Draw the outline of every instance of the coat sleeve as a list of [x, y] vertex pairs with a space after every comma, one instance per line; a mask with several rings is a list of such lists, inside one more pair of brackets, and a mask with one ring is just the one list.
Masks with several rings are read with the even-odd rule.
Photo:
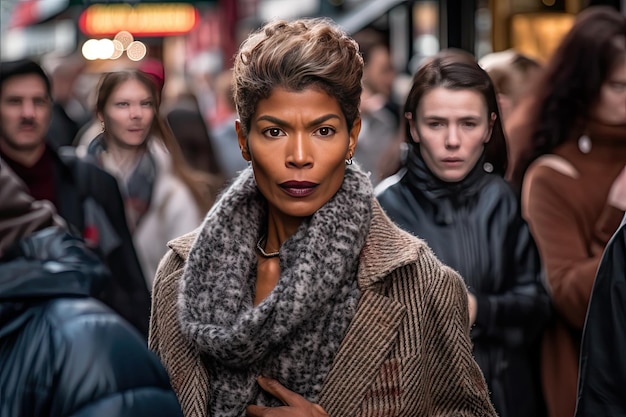
[[[579, 222], [572, 207], [572, 203], [558, 186], [553, 179], [555, 175], [560, 175], [547, 166], [532, 166], [527, 174], [524, 184], [523, 200], [524, 214], [530, 226], [544, 264], [551, 298], [555, 308], [567, 321], [569, 325], [576, 329], [582, 330], [593, 283], [606, 241], [606, 233], [602, 232], [610, 228], [609, 223], [613, 223], [612, 230], [616, 230], [623, 212], [607, 206], [595, 228], [595, 234], [591, 243], [579, 226]], [[597, 250], [590, 250], [590, 246], [595, 246]]]
[[516, 207], [508, 222], [506, 240], [503, 244], [503, 249], [509, 252], [506, 256], [507, 261], [503, 273], [507, 276], [499, 277], [506, 282], [503, 287], [507, 289], [499, 294], [476, 294], [478, 307], [476, 320], [477, 329], [486, 336], [502, 340], [507, 346], [518, 346], [534, 342], [541, 333], [549, 319], [551, 312], [551, 304], [545, 284], [541, 263], [536, 245], [525, 222]]
[[430, 395], [432, 402], [433, 415], [444, 417], [495, 417], [496, 413], [490, 401], [486, 382], [472, 355], [472, 347], [469, 334], [469, 320], [467, 290], [460, 276], [450, 268], [440, 264], [434, 268], [434, 276], [424, 295], [423, 317], [419, 320], [423, 325], [422, 339], [427, 342], [422, 345], [425, 370], [429, 369], [429, 374], [437, 378], [436, 383], [430, 384]]
[[621, 227], [607, 246], [603, 256], [593, 288], [582, 341], [576, 417], [611, 416], [626, 417], [626, 398], [623, 393], [626, 382], [626, 315], [626, 223], [623, 222]]

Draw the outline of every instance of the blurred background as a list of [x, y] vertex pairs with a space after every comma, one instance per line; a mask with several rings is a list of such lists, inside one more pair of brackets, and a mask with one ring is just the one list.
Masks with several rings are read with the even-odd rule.
[[232, 57], [241, 41], [253, 30], [269, 19], [308, 16], [329, 16], [353, 34], [366, 29], [375, 30], [386, 40], [397, 76], [395, 90], [403, 91], [403, 74], [409, 75], [422, 59], [444, 48], [454, 47], [464, 49], [479, 58], [487, 54], [512, 48], [538, 60], [545, 60], [571, 25], [575, 15], [586, 7], [605, 3], [624, 11], [626, 0], [600, 1], [578, 0], [450, 0], [428, 1], [374, 0], [213, 0], [209, 1], [151, 0], [121, 1], [109, 0], [1, 0], [1, 37], [0, 60], [12, 60], [28, 57], [38, 59], [55, 79], [55, 84], [66, 93], [71, 93], [83, 108], [91, 108], [90, 95], [101, 72], [136, 65], [161, 65], [164, 75], [163, 101], [174, 100], [191, 90], [198, 98], [208, 120], [217, 123], [220, 117], [215, 91], [218, 74], [231, 67]]

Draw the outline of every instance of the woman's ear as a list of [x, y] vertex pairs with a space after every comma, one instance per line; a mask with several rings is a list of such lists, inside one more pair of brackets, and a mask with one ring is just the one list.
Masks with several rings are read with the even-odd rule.
[[412, 115], [410, 112], [406, 112], [405, 115], [406, 121], [408, 124], [411, 137], [414, 143], [419, 143], [419, 137], [416, 126], [415, 119], [414, 121]]
[[251, 161], [251, 156], [249, 150], [247, 139], [247, 135], [243, 131], [240, 120], [238, 118], [235, 122], [235, 127], [238, 138], [239, 148], [240, 146], [242, 156], [247, 162]]
[[357, 117], [354, 121], [351, 129], [349, 135], [349, 141], [348, 152], [345, 159], [347, 160], [352, 158], [354, 155], [358, 140], [358, 138], [362, 125], [362, 121], [360, 117]]
[[491, 138], [493, 132], [493, 128], [496, 120], [497, 120], [497, 116], [495, 112], [492, 112], [491, 115], [489, 122], [489, 128], [486, 136], [484, 142], [485, 144], [489, 142]]

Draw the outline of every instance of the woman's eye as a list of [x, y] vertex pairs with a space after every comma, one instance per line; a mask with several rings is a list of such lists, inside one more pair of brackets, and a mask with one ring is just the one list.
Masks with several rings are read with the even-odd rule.
[[115, 104], [117, 105], [115, 106], [121, 107], [125, 107], [129, 104], [126, 102], [120, 102]]
[[143, 107], [150, 107], [152, 106], [152, 102], [148, 101], [147, 102], [143, 102], [141, 103]]
[[278, 128], [270, 128], [264, 131], [264, 132], [267, 136], [274, 137], [278, 137], [282, 135], [282, 130]]
[[463, 126], [470, 128], [472, 128], [476, 127], [476, 123], [472, 122], [467, 122], [463, 123]]
[[317, 130], [317, 131], [320, 136], [329, 136], [335, 133], [335, 130], [330, 127], [322, 127]]
[[621, 92], [626, 91], [626, 83], [616, 82], [612, 82], [611, 84], [610, 82], [610, 87], [617, 92]]
[[438, 122], [432, 122], [428, 123], [428, 126], [432, 128], [437, 128], [442, 126], [442, 123]]

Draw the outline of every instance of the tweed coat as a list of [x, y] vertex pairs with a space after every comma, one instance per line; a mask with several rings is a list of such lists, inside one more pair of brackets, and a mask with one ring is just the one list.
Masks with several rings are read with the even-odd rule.
[[[331, 417], [368, 416], [471, 417], [489, 417], [497, 415], [490, 402], [485, 380], [471, 354], [466, 287], [458, 274], [440, 262], [424, 242], [400, 230], [387, 217], [377, 202], [372, 200], [373, 215], [371, 227], [359, 261], [358, 280], [361, 296], [356, 312], [327, 377], [318, 401]], [[186, 260], [197, 233], [193, 232], [168, 243], [170, 250], [162, 260], [154, 282], [149, 346], [160, 358], [170, 375], [171, 381], [186, 417], [207, 417], [209, 377], [197, 348], [180, 331], [177, 303], [180, 281]]]

